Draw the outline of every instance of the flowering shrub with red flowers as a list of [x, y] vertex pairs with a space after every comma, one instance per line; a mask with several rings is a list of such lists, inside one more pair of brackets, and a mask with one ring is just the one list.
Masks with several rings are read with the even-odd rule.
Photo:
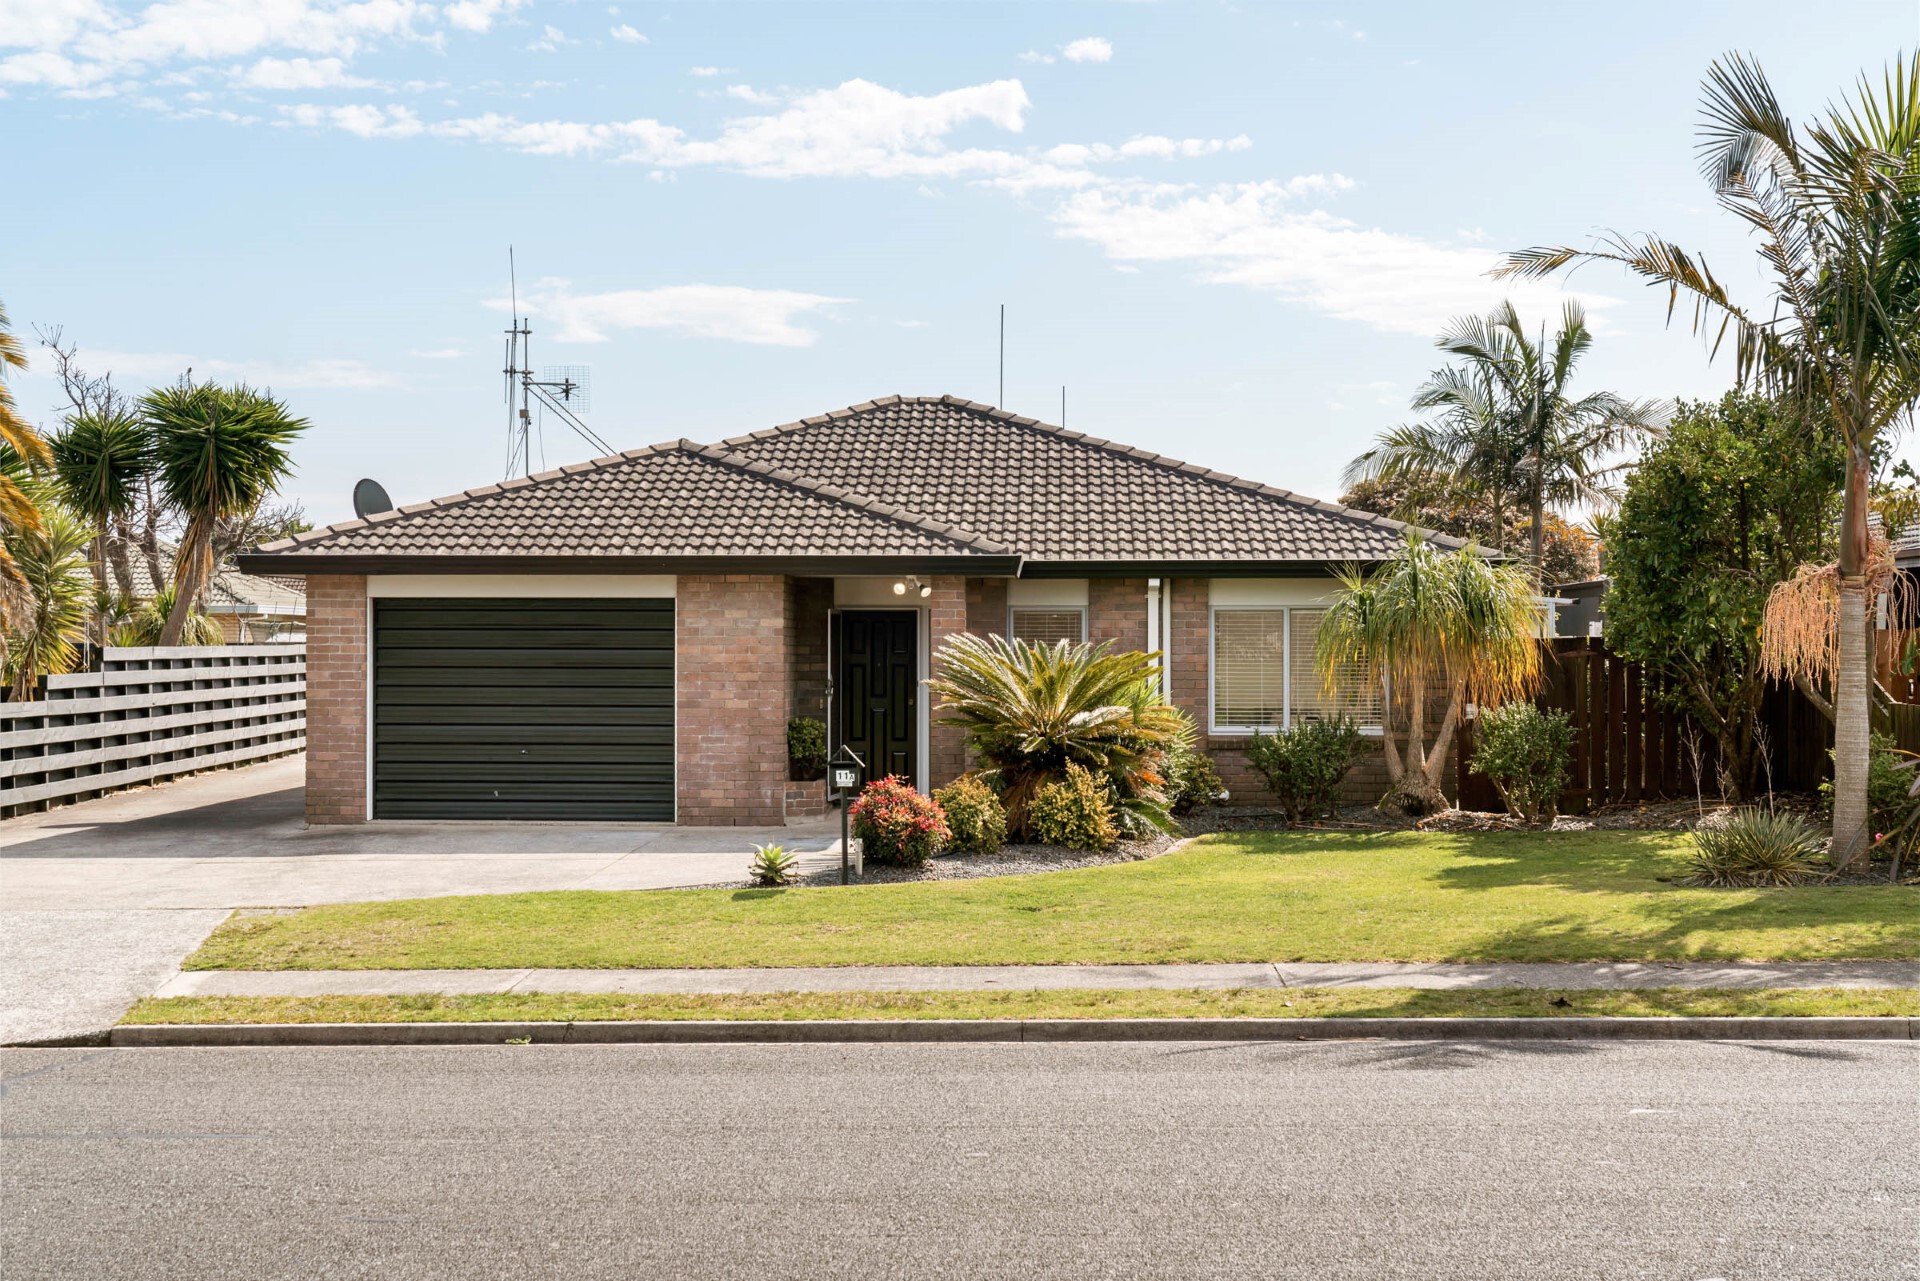
[[917, 792], [902, 778], [892, 775], [869, 784], [849, 809], [852, 831], [863, 840], [865, 856], [879, 863], [918, 867], [949, 842], [951, 835], [944, 811], [934, 800]]

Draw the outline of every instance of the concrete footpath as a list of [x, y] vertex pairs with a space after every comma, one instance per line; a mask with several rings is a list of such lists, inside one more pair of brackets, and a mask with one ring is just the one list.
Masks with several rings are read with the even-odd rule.
[[197, 971], [174, 974], [153, 993], [162, 996], [459, 995], [522, 993], [700, 994], [865, 991], [1281, 989], [1307, 987], [1400, 987], [1438, 989], [1628, 989], [1665, 987], [1767, 989], [1920, 987], [1920, 962], [1411, 964], [1341, 963], [880, 967], [602, 970], [577, 969], [364, 970], [342, 971]]

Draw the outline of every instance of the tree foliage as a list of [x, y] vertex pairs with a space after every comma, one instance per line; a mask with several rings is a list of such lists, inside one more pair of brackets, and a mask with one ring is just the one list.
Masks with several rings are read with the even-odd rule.
[[1608, 643], [1617, 652], [1672, 676], [1679, 706], [1714, 733], [1730, 785], [1743, 798], [1756, 782], [1756, 724], [1765, 683], [1761, 660], [1761, 623], [1770, 592], [1802, 563], [1831, 554], [1845, 450], [1835, 435], [1808, 424], [1802, 410], [1753, 393], [1733, 393], [1713, 402], [1683, 404], [1663, 441], [1650, 448], [1629, 480], [1617, 513], [1602, 521], [1611, 579], [1606, 605]]
[[[1506, 511], [1504, 526], [1497, 525], [1495, 508], [1460, 485], [1421, 490], [1406, 481], [1373, 478], [1357, 481], [1339, 498], [1342, 505], [1406, 521], [1423, 529], [1470, 540], [1493, 549], [1525, 546], [1531, 534], [1528, 515], [1517, 509]], [[1549, 585], [1585, 581], [1599, 575], [1601, 540], [1550, 510], [1543, 515], [1542, 578]]]

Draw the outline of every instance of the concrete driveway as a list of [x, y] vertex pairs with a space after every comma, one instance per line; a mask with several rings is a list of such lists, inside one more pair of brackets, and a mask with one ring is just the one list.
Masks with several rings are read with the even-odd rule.
[[155, 990], [231, 910], [248, 907], [291, 907], [330, 902], [561, 889], [658, 889], [713, 884], [741, 879], [754, 843], [781, 842], [810, 870], [838, 858], [837, 819], [778, 829], [579, 824], [379, 823], [343, 828], [307, 828], [302, 820], [304, 758], [296, 756], [238, 770], [217, 772], [0, 822], [0, 1044], [80, 1036], [110, 1026], [132, 1001]]

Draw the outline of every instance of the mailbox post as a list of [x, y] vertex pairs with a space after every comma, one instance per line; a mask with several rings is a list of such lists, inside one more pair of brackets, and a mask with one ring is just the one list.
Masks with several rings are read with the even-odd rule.
[[844, 744], [829, 762], [829, 783], [838, 796], [842, 818], [842, 840], [841, 883], [844, 887], [850, 883], [850, 870], [849, 811], [851, 800], [857, 795], [865, 765], [863, 760]]

